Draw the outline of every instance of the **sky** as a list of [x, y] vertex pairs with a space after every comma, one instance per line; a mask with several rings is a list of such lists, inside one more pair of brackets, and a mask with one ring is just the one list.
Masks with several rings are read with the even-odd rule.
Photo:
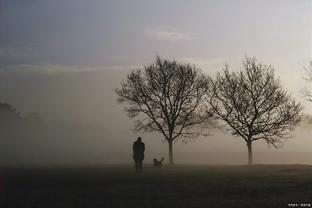
[[[239, 70], [244, 56], [255, 56], [261, 63], [273, 65], [285, 88], [299, 101], [305, 105], [305, 113], [312, 114], [312, 104], [305, 101], [300, 92], [306, 87], [312, 87], [303, 80], [303, 66], [307, 65], [312, 58], [312, 2], [308, 0], [259, 0], [255, 1], [239, 0], [234, 1], [230, 0], [209, 1], [203, 0], [162, 0], [156, 1], [130, 0], [52, 0], [0, 0], [0, 74], [2, 99], [17, 107], [24, 114], [37, 111], [47, 120], [64, 120], [79, 121], [111, 130], [117, 124], [121, 124], [122, 134], [118, 135], [111, 131], [105, 137], [118, 137], [117, 141], [99, 140], [103, 132], [98, 133], [90, 142], [90, 148], [87, 152], [99, 143], [117, 151], [128, 152], [126, 145], [131, 145], [131, 141], [120, 139], [130, 134], [133, 138], [138, 134], [131, 132], [132, 121], [126, 118], [121, 107], [117, 105], [115, 96], [112, 91], [126, 75], [129, 71], [153, 62], [156, 56], [194, 64], [212, 76], [227, 63], [232, 70]], [[227, 142], [210, 142], [203, 141], [194, 145], [202, 152], [207, 151], [200, 146], [204, 143], [212, 150], [224, 151]], [[303, 141], [299, 141], [284, 151], [309, 151]], [[233, 151], [245, 151], [245, 146], [236, 140], [231, 140], [236, 147]], [[158, 145], [154, 152], [163, 150], [166, 146], [158, 140], [159, 144], [153, 141], [147, 145]], [[178, 152], [192, 151], [189, 146], [179, 144]], [[267, 151], [265, 144], [258, 151]], [[72, 102], [83, 103], [73, 106]], [[152, 138], [160, 136], [146, 135]], [[104, 110], [99, 110], [103, 106]]]
[[290, 88], [296, 94], [301, 90], [303, 84], [302, 79], [303, 73], [302, 66], [307, 65], [312, 55], [312, 25], [312, 2], [308, 0], [245, 1], [241, 0], [236, 1], [224, 0], [219, 1], [189, 0], [154, 1], [98, 0], [57, 0], [53, 1], [45, 0], [0, 0], [0, 69], [10, 71], [30, 70], [35, 71], [58, 73], [64, 71], [87, 70], [95, 70], [134, 68], [150, 63], [156, 55], [166, 58], [172, 58], [184, 62], [189, 62], [202, 68], [209, 73], [213, 73], [223, 67], [224, 63], [228, 63], [234, 70], [239, 68], [244, 55], [255, 56], [260, 61], [274, 66], [278, 74]]

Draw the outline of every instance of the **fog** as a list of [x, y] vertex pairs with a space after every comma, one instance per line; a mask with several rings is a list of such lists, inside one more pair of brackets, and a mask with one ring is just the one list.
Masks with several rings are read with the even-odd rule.
[[[161, 57], [194, 64], [202, 69], [206, 74], [213, 75], [227, 63], [231, 70], [240, 70], [243, 55], [256, 56], [261, 63], [273, 65], [282, 83], [297, 101], [302, 102], [305, 106], [304, 113], [312, 114], [312, 103], [306, 102], [301, 93], [303, 87], [312, 87], [303, 80], [303, 67], [311, 61], [312, 47], [311, 35], [312, 5], [310, 0], [256, 1], [234, 1], [222, 0], [218, 1], [160, 0], [156, 2], [135, 0], [131, 1], [101, 0], [90, 1], [78, 0], [55, 1], [41, 0], [11, 0], [0, 2], [0, 101], [8, 103], [17, 109], [23, 118], [22, 127], [11, 126], [8, 130], [2, 125], [3, 134], [0, 143], [0, 165], [99, 165], [111, 163], [132, 163], [132, 143], [140, 135], [146, 145], [146, 156], [145, 163], [151, 163], [154, 157], [164, 157], [167, 163], [168, 147], [161, 134], [153, 133], [146, 134], [132, 131], [134, 124], [123, 111], [123, 107], [118, 104], [113, 89], [117, 87], [130, 70], [151, 63], [157, 54]], [[242, 164], [247, 163], [247, 150], [245, 142], [240, 138], [234, 137], [219, 129], [211, 129], [211, 136], [199, 137], [193, 142], [185, 144], [181, 141], [174, 143], [175, 163]], [[303, 163], [312, 164], [312, 155], [311, 124], [307, 123], [297, 128], [293, 138], [288, 139], [282, 149], [277, 150], [260, 141], [254, 143], [254, 163]], [[32, 118], [38, 119], [33, 124]]]
[[[59, 74], [39, 73], [25, 70], [24, 73], [16, 72], [2, 73], [0, 77], [0, 89], [1, 99], [9, 103], [18, 110], [23, 118], [33, 113], [38, 113], [41, 120], [34, 125], [41, 125], [24, 132], [16, 132], [10, 135], [2, 135], [0, 147], [0, 157], [1, 165], [20, 165], [29, 166], [38, 165], [42, 166], [53, 165], [99, 165], [117, 163], [132, 163], [132, 144], [140, 134], [146, 145], [146, 154], [145, 163], [151, 163], [153, 158], [168, 157], [168, 146], [161, 134], [157, 133], [144, 133], [132, 131], [134, 124], [123, 111], [122, 106], [119, 106], [113, 89], [119, 86], [129, 70], [102, 70], [60, 73]], [[174, 154], [176, 163], [211, 164], [245, 164], [247, 160], [247, 150], [245, 142], [240, 137], [234, 137], [219, 129], [210, 129], [211, 136], [199, 137], [194, 141], [186, 144], [181, 141], [174, 143]], [[283, 163], [312, 164], [312, 155], [311, 124], [305, 121], [305, 124], [297, 128], [293, 138], [288, 139], [283, 147], [277, 150], [272, 147], [268, 148], [267, 143], [259, 141], [254, 143], [254, 157], [255, 163]]]

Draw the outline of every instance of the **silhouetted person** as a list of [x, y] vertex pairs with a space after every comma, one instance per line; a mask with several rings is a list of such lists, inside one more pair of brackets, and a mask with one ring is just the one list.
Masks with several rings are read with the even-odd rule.
[[162, 165], [162, 163], [164, 159], [162, 156], [161, 160], [157, 160], [155, 157], [153, 160], [153, 166], [156, 167], [161, 167]]
[[139, 137], [136, 139], [138, 140], [133, 143], [133, 158], [135, 162], [135, 166], [136, 172], [142, 172], [142, 163], [144, 159], [145, 145], [142, 141], [141, 137]]

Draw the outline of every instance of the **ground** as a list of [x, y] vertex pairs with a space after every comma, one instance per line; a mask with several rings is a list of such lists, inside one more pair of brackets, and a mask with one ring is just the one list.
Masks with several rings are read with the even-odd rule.
[[1, 170], [1, 182], [0, 207], [7, 208], [72, 208], [122, 207], [129, 208], [134, 207], [138, 208], [143, 207], [151, 208], [156, 207], [166, 208], [219, 207], [302, 207], [312, 207], [312, 166], [294, 165], [256, 165], [251, 167], [245, 166], [219, 166], [197, 165], [177, 165], [173, 167], [154, 168], [146, 165], [143, 174], [135, 174], [131, 165], [113, 165], [101, 167], [67, 168], [14, 168]]

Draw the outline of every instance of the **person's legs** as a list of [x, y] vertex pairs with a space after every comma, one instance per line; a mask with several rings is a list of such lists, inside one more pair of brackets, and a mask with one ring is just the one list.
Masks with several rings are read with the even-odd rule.
[[143, 172], [142, 166], [142, 162], [144, 161], [140, 160], [138, 163], [139, 171], [142, 172]]
[[135, 160], [135, 171], [138, 172], [139, 172], [139, 164], [138, 160]]

